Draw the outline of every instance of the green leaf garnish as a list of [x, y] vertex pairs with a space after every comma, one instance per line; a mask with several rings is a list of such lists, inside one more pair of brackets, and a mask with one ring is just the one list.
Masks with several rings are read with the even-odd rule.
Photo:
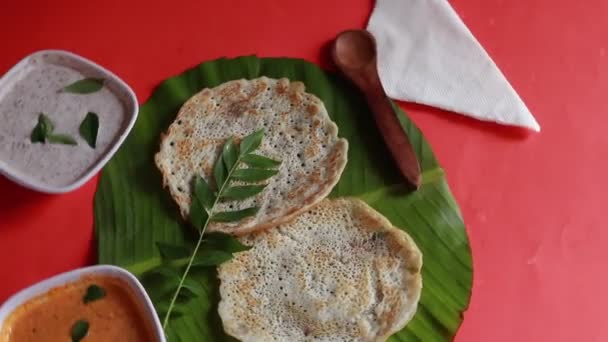
[[278, 170], [271, 169], [253, 168], [249, 168], [245, 169], [239, 169], [234, 171], [232, 175], [232, 179], [247, 182], [255, 182], [267, 180], [278, 173]]
[[38, 122], [31, 133], [30, 138], [32, 143], [46, 143], [46, 142], [71, 145], [77, 145], [77, 142], [71, 137], [67, 135], [63, 134], [54, 134], [53, 132], [55, 127], [52, 121], [44, 113], [40, 113], [38, 118]]
[[[177, 269], [182, 271], [179, 281], [168, 305], [160, 305], [156, 307], [158, 315], [163, 317], [163, 328], [166, 329], [172, 313], [185, 300], [190, 300], [192, 296], [204, 296], [206, 292], [201, 284], [187, 277], [192, 267], [202, 267], [215, 266], [231, 259], [234, 253], [249, 249], [233, 237], [223, 237], [217, 234], [213, 234], [207, 239], [203, 238], [207, 226], [212, 222], [234, 222], [256, 214], [259, 210], [258, 206], [239, 210], [218, 212], [216, 207], [220, 200], [239, 200], [253, 196], [264, 190], [265, 184], [246, 185], [241, 183], [257, 182], [268, 179], [279, 171], [272, 168], [280, 164], [280, 162], [261, 156], [252, 154], [261, 144], [264, 134], [263, 130], [255, 132], [244, 138], [238, 146], [234, 143], [234, 138], [229, 138], [225, 143], [213, 168], [215, 191], [211, 189], [208, 182], [200, 175], [194, 176], [189, 218], [191, 225], [198, 229], [198, 240], [193, 249], [161, 243], [157, 244], [162, 258], [162, 264], [148, 271], [148, 273], [159, 275], [173, 281], [178, 276]], [[248, 164], [251, 168], [238, 168], [243, 163]], [[234, 181], [240, 181], [240, 185], [230, 185]], [[165, 288], [159, 294], [164, 295]], [[201, 246], [205, 247], [200, 253]], [[186, 293], [181, 291], [187, 289]]]
[[205, 250], [217, 250], [224, 251], [230, 253], [236, 253], [248, 250], [252, 247], [243, 244], [236, 238], [230, 235], [218, 233], [208, 233], [204, 242]]
[[86, 78], [75, 82], [63, 88], [62, 91], [68, 93], [82, 94], [86, 94], [93, 93], [99, 91], [103, 87], [104, 79], [98, 78]]
[[192, 253], [189, 249], [183, 246], [177, 245], [173, 245], [165, 243], [157, 242], [156, 244], [158, 249], [161, 256], [165, 260], [171, 260], [188, 257]]
[[42, 126], [44, 130], [44, 132], [48, 134], [49, 133], [53, 132], [55, 127], [52, 121], [44, 113], [40, 113], [39, 118], [39, 122]]
[[209, 215], [207, 209], [203, 204], [201, 199], [196, 196], [192, 196], [192, 201], [191, 203], [189, 217], [191, 225], [195, 227], [196, 229], [200, 231], [204, 225], [207, 220]]
[[193, 267], [198, 266], [202, 267], [217, 266], [233, 258], [232, 252], [220, 250], [202, 250], [195, 258], [193, 262]]
[[184, 283], [183, 282], [182, 287], [187, 289], [193, 294], [196, 296], [205, 296], [207, 291], [204, 288], [201, 283], [192, 278], [185, 278]]
[[[187, 313], [187, 309], [185, 308], [180, 305], [174, 304], [171, 308], [171, 310], [173, 318], [178, 318], [183, 316]], [[169, 311], [169, 304], [167, 303], [159, 303], [155, 308], [160, 319], [161, 318], [162, 319]]]
[[240, 146], [240, 153], [243, 155], [247, 154], [254, 151], [254, 150], [258, 149], [261, 144], [264, 135], [264, 131], [263, 130], [259, 130], [246, 137], [241, 141]]
[[194, 194], [192, 197], [192, 201], [190, 211], [190, 221], [193, 226], [199, 230], [202, 228], [209, 215], [208, 210], [212, 207], [215, 200], [215, 197], [208, 184], [200, 175], [196, 175], [194, 183]]
[[71, 334], [72, 342], [78, 342], [82, 340], [88, 334], [89, 326], [89, 322], [85, 320], [82, 319], [77, 321], [72, 325], [71, 332]]
[[30, 136], [30, 139], [32, 143], [45, 143], [46, 139], [46, 133], [45, 133], [43, 128], [38, 124], [39, 125], [36, 125], [32, 132]]
[[46, 138], [49, 133], [53, 131], [54, 127], [53, 123], [50, 120], [44, 113], [40, 113], [38, 119], [38, 123], [34, 128], [31, 134], [31, 142], [34, 143], [40, 142], [41, 143], [46, 143]]
[[280, 166], [281, 162], [262, 156], [250, 153], [241, 157], [241, 160], [246, 164], [254, 168], [259, 168], [266, 169], [275, 167]]
[[255, 215], [259, 210], [257, 206], [248, 208], [236, 211], [228, 211], [215, 213], [210, 220], [217, 222], [232, 222], [240, 220], [249, 216]]
[[208, 183], [199, 175], [195, 176], [194, 192], [196, 197], [198, 198], [205, 209], [209, 209], [213, 206], [215, 198], [214, 194], [211, 189]]
[[[181, 274], [179, 274], [177, 278], [166, 278], [157, 274], [149, 273], [153, 275], [146, 274], [146, 284], [146, 291], [154, 303], [168, 303], [172, 296], [179, 283], [180, 278]], [[147, 280], [149, 278], [149, 283]]]
[[34, 128], [31, 134], [31, 139], [32, 143], [40, 142], [45, 143], [48, 135], [54, 130], [54, 125], [50, 119], [43, 113], [39, 113], [38, 122]]
[[47, 136], [47, 140], [51, 143], [63, 144], [68, 145], [77, 145], [77, 141], [70, 136], [65, 134], [50, 134], [48, 135]]
[[83, 302], [86, 304], [90, 302], [98, 300], [106, 296], [106, 291], [101, 287], [97, 285], [93, 284], [87, 288], [86, 293], [83, 297]]
[[81, 123], [79, 127], [79, 132], [81, 137], [87, 142], [90, 147], [94, 148], [96, 147], [96, 143], [99, 126], [99, 122], [98, 115], [93, 112], [88, 112], [87, 114]]
[[149, 271], [148, 270], [148, 274], [157, 274], [163, 276], [164, 278], [171, 279], [180, 279], [181, 275], [175, 268], [167, 264], [163, 264], [153, 269]]
[[222, 151], [222, 158], [225, 166], [227, 170], [232, 170], [237, 161], [238, 157], [237, 147], [236, 146], [233, 139], [229, 138], [225, 144]]
[[263, 185], [256, 185], [234, 186], [230, 187], [225, 190], [222, 194], [221, 198], [228, 200], [239, 200], [248, 198], [254, 196], [259, 193], [263, 191], [266, 186], [265, 184]]
[[216, 162], [213, 171], [213, 176], [215, 180], [216, 188], [219, 189], [225, 183], [228, 173], [224, 164], [222, 155], [220, 155], [220, 156]]

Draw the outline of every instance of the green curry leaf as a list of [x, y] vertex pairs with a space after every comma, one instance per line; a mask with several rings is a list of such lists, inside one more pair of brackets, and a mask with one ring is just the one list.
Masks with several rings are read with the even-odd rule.
[[186, 247], [179, 245], [174, 245], [166, 243], [157, 242], [156, 244], [160, 254], [163, 260], [171, 260], [188, 257], [191, 253], [190, 249]]
[[96, 144], [99, 126], [99, 119], [97, 114], [93, 112], [88, 112], [87, 114], [81, 123], [79, 127], [79, 131], [80, 135], [88, 144], [91, 148], [95, 148]]
[[195, 258], [192, 265], [202, 267], [216, 266], [221, 264], [233, 258], [232, 252], [221, 250], [201, 250]]
[[182, 287], [186, 288], [188, 290], [195, 296], [204, 296], [207, 292], [200, 282], [191, 277], [187, 277], [182, 285]]
[[83, 301], [85, 304], [101, 299], [106, 296], [106, 291], [101, 287], [95, 284], [93, 284], [88, 287], [84, 296], [83, 297]]
[[241, 159], [243, 162], [251, 167], [258, 168], [266, 169], [275, 167], [280, 166], [281, 162], [263, 156], [250, 153], [243, 156]]
[[215, 196], [210, 187], [208, 183], [198, 174], [195, 179], [194, 190], [194, 195], [198, 198], [205, 209], [208, 209], [212, 207], [215, 200]]
[[237, 161], [238, 157], [237, 147], [234, 143], [234, 139], [233, 138], [229, 138], [225, 144], [222, 151], [222, 158], [225, 166], [227, 170], [232, 170]]
[[50, 119], [44, 113], [40, 113], [38, 119], [37, 125], [34, 128], [31, 134], [31, 142], [34, 143], [38, 142], [45, 143], [48, 135], [54, 130], [54, 125]]
[[77, 145], [77, 143], [75, 139], [68, 135], [64, 134], [50, 134], [48, 135], [47, 136], [47, 140], [51, 143], [61, 144], [70, 145]]
[[53, 123], [48, 116], [43, 113], [39, 113], [38, 122], [34, 128], [30, 136], [31, 143], [46, 143], [47, 141], [51, 143], [63, 144], [70, 145], [77, 145], [77, 142], [73, 138], [68, 135], [64, 134], [54, 134], [53, 132], [55, 127]]
[[258, 149], [262, 141], [264, 134], [264, 130], [259, 130], [251, 134], [243, 139], [240, 143], [240, 152], [242, 155], [247, 154], [254, 151], [254, 150]]
[[225, 251], [231, 253], [236, 253], [248, 250], [252, 248], [241, 243], [238, 239], [233, 236], [225, 234], [217, 233], [208, 233], [204, 242], [205, 250], [218, 250]]
[[246, 182], [255, 182], [267, 180], [273, 176], [278, 173], [278, 170], [269, 169], [253, 168], [248, 168], [246, 169], [239, 169], [234, 171], [232, 175], [233, 179]]
[[72, 342], [78, 342], [85, 338], [87, 336], [89, 328], [89, 322], [83, 319], [80, 319], [73, 324], [71, 328], [71, 334]]
[[66, 93], [82, 94], [86, 94], [93, 93], [99, 91], [103, 87], [104, 79], [98, 78], [84, 78], [73, 83], [63, 88], [62, 91]]
[[237, 221], [250, 216], [255, 215], [259, 211], [259, 207], [250, 207], [245, 209], [233, 211], [227, 211], [215, 213], [212, 217], [211, 220], [215, 222], [230, 222]]
[[218, 189], [220, 188], [222, 184], [224, 184], [228, 173], [224, 164], [222, 156], [220, 155], [217, 162], [215, 164], [213, 172], [213, 176], [215, 180], [216, 188]]

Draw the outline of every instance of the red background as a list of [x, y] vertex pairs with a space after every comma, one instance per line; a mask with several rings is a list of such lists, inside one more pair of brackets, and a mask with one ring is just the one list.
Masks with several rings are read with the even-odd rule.
[[[425, 133], [446, 170], [453, 191], [463, 211], [474, 255], [474, 285], [472, 301], [456, 341], [608, 341], [607, 289], [608, 277], [604, 274], [607, 257], [606, 203], [601, 196], [608, 190], [608, 117], [608, 56], [608, 2], [604, 0], [569, 1], [565, 0], [455, 0], [451, 3], [516, 88], [542, 126], [541, 134], [528, 134], [519, 130], [483, 123], [422, 106], [405, 105], [406, 110]], [[115, 72], [134, 88], [142, 104], [160, 81], [207, 59], [248, 54], [298, 57], [319, 62], [321, 46], [342, 29], [365, 26], [373, 4], [371, 0], [310, 1], [230, 1], [172, 0], [163, 2], [111, 0], [100, 1], [64, 0], [16, 1], [0, 0], [0, 73], [5, 72], [22, 57], [34, 51], [47, 48], [67, 49], [97, 62]], [[93, 262], [92, 203], [96, 179], [70, 194], [51, 196], [29, 192], [0, 177], [0, 302], [17, 290], [54, 274]]]

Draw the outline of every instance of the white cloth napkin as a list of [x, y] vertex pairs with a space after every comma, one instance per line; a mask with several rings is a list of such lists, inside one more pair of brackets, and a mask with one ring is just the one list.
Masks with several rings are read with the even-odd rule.
[[380, 77], [387, 94], [393, 98], [432, 106], [467, 115], [481, 120], [525, 127], [535, 131], [540, 131], [540, 126], [518, 95], [490, 57], [461, 20], [450, 5], [447, 0], [378, 0], [369, 22], [368, 29], [375, 36], [378, 46], [378, 65]]

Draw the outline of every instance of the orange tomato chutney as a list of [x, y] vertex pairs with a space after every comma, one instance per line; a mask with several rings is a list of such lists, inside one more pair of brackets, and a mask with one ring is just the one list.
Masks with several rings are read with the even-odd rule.
[[[48, 292], [33, 298], [18, 307], [10, 314], [0, 332], [0, 342], [71, 341], [71, 328], [79, 320], [86, 320], [89, 324], [89, 330], [82, 342], [109, 342], [113, 341], [150, 342], [157, 340], [153, 331], [152, 323], [144, 318], [142, 307], [134, 292], [124, 280], [109, 276], [85, 276], [78, 280], [52, 289]], [[100, 286], [105, 292], [105, 296], [96, 300], [85, 303], [83, 299], [90, 285]]]

